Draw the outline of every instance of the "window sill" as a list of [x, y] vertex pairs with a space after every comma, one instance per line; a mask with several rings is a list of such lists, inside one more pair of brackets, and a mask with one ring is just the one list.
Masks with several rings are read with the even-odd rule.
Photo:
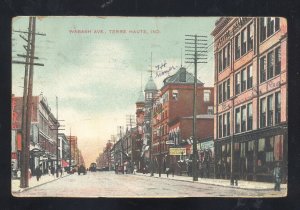
[[248, 51], [244, 54], [239, 57], [240, 58], [235, 59], [235, 62], [239, 61], [241, 59], [251, 52], [252, 51], [253, 53], [253, 49], [252, 49]]
[[261, 45], [268, 41], [270, 38], [271, 40], [271, 36], [272, 37], [280, 31], [280, 26], [279, 29], [276, 31], [271, 35], [267, 37], [265, 37], [267, 38], [262, 41], [260, 41], [259, 45]]
[[279, 75], [276, 75], [273, 77], [264, 81], [265, 82], [262, 82], [258, 85], [262, 85], [274, 79], [275, 79], [281, 75], [281, 73], [277, 74]]

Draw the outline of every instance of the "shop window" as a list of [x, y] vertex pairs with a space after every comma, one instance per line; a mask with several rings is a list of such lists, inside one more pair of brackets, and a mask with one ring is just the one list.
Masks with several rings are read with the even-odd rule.
[[280, 74], [281, 70], [281, 48], [279, 47], [278, 46], [275, 50], [275, 75], [276, 75]]
[[264, 98], [262, 98], [260, 102], [260, 128], [264, 128], [266, 125], [266, 99]]
[[281, 121], [281, 94], [280, 92], [276, 92], [275, 95], [275, 124], [279, 124]]
[[249, 65], [247, 68], [247, 89], [252, 88], [253, 82], [252, 67], [252, 65]]
[[234, 150], [237, 151], [239, 150], [239, 145], [240, 147], [239, 143], [234, 143]]
[[261, 83], [265, 81], [266, 81], [266, 57], [264, 56], [260, 58], [260, 83]]
[[235, 133], [239, 133], [240, 131], [241, 126], [240, 125], [241, 121], [240, 116], [241, 118], [240, 113], [240, 108], [236, 108], [238, 109], [235, 109]]
[[240, 93], [241, 80], [241, 76], [240, 73], [237, 73], [235, 76], [235, 93], [236, 95]]
[[259, 139], [258, 144], [258, 152], [266, 151], [265, 150], [265, 140], [266, 139], [263, 138]]
[[231, 156], [231, 146], [229, 142], [227, 145], [227, 156]]
[[249, 103], [247, 106], [247, 130], [252, 130], [253, 118], [252, 107], [252, 103]]
[[250, 141], [248, 143], [248, 151], [253, 151], [254, 149], [254, 140]]
[[246, 130], [246, 106], [247, 105], [241, 107], [241, 132], [247, 131]]
[[283, 158], [283, 136], [281, 135], [277, 135], [276, 137], [275, 135], [274, 146], [274, 157], [275, 161], [281, 161]]
[[265, 146], [266, 156], [266, 162], [273, 162], [274, 160], [274, 137], [271, 137], [267, 138], [265, 144], [266, 142]]
[[240, 153], [240, 157], [243, 158], [245, 157], [245, 152], [246, 144], [245, 143], [241, 143], [240, 147], [241, 145]]

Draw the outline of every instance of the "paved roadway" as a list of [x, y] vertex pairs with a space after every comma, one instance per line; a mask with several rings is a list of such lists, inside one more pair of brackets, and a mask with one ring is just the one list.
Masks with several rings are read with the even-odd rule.
[[80, 175], [74, 174], [63, 178], [25, 191], [14, 195], [16, 196], [27, 197], [107, 197], [253, 197], [251, 196], [260, 197], [264, 196], [271, 197], [283, 196], [284, 192], [280, 192], [265, 190], [256, 191], [252, 190], [237, 189], [212, 185], [175, 180], [165, 179], [134, 175], [130, 174], [126, 175], [120, 174], [114, 174], [114, 172], [89, 172], [85, 175]]

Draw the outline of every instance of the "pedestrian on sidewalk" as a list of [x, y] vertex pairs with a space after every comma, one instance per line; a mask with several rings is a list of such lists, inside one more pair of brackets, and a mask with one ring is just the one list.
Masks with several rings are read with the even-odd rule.
[[54, 167], [51, 167], [51, 173], [53, 177], [55, 173], [55, 171]]
[[280, 191], [281, 177], [282, 177], [281, 173], [281, 169], [279, 164], [277, 161], [276, 166], [274, 169], [273, 173], [275, 184], [274, 190], [276, 191]]
[[36, 174], [37, 181], [39, 181], [39, 180], [41, 176], [42, 172], [39, 166], [37, 166], [35, 170]]
[[50, 168], [52, 167], [48, 167], [48, 173], [49, 177], [51, 175], [51, 171]]
[[31, 179], [32, 175], [31, 169], [29, 167], [28, 172], [28, 178]]
[[166, 168], [166, 170], [167, 178], [169, 176], [170, 168]]

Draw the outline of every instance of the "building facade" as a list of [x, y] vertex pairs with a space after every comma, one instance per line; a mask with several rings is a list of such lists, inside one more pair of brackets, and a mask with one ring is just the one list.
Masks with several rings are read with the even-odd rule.
[[245, 17], [241, 18], [228, 18], [222, 17], [216, 21], [215, 28], [212, 33], [214, 37], [215, 77], [215, 108], [214, 135], [216, 159], [216, 176], [222, 178], [238, 177], [239, 179], [263, 181], [272, 181], [272, 171], [276, 163], [280, 164], [283, 170], [283, 178], [285, 182], [287, 175], [287, 126], [288, 122], [287, 115], [287, 21], [283, 18], [266, 17], [258, 18]]
[[[152, 134], [153, 138], [152, 145], [152, 149], [154, 168], [156, 172], [165, 172], [166, 168], [176, 167], [178, 172], [184, 171], [188, 173], [188, 168], [191, 168], [192, 152], [193, 120], [193, 108], [194, 86], [194, 76], [183, 67], [181, 67], [175, 74], [164, 79], [163, 87], [160, 90], [159, 98], [155, 101], [153, 111], [153, 130]], [[213, 135], [213, 100], [214, 96], [213, 87], [204, 87], [204, 84], [199, 80], [197, 80], [197, 95], [196, 100], [197, 104], [196, 109], [196, 139], [199, 140]], [[183, 154], [170, 155], [170, 148], [181, 148]]]
[[67, 136], [68, 141], [70, 146], [71, 146], [71, 167], [73, 167], [78, 166], [79, 162], [79, 153], [77, 141], [77, 136]]
[[[30, 159], [29, 165], [32, 175], [35, 175], [35, 169], [37, 166], [41, 166], [42, 173], [48, 173], [48, 169], [51, 167], [56, 167], [56, 158], [57, 134], [57, 130], [53, 130], [57, 125], [57, 120], [54, 116], [48, 103], [46, 98], [42, 95], [32, 97], [32, 115], [31, 120], [30, 143]], [[17, 97], [13, 95], [12, 98], [12, 163], [12, 167], [13, 171], [18, 171], [20, 168], [20, 159], [22, 135], [21, 132], [22, 115], [23, 97]]]

